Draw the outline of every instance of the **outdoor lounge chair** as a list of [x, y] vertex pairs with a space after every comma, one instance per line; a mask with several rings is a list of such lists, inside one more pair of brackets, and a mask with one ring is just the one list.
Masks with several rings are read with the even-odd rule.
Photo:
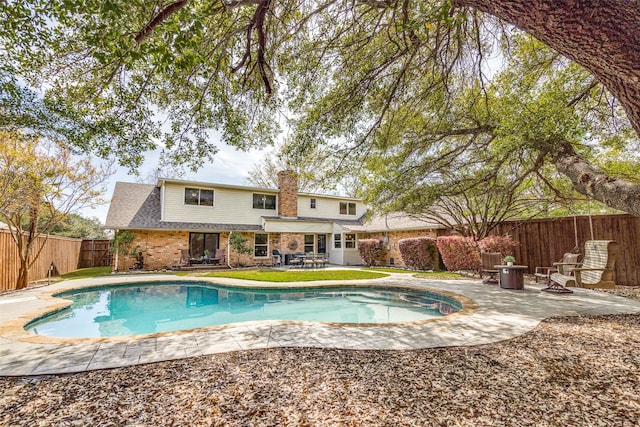
[[585, 243], [585, 250], [584, 259], [582, 265], [573, 269], [574, 276], [562, 274], [558, 272], [551, 274], [549, 287], [542, 289], [550, 292], [572, 293], [567, 287], [572, 286], [587, 288], [611, 288], [615, 287], [614, 274], [615, 261], [617, 246], [616, 241], [602, 240], [590, 240]]
[[481, 254], [481, 264], [480, 277], [482, 278], [483, 274], [487, 274], [490, 276], [484, 280], [483, 279], [483, 283], [488, 284], [499, 284], [496, 276], [499, 272], [499, 270], [495, 268], [495, 265], [502, 265], [502, 257], [501, 253], [497, 252], [486, 252]]
[[561, 261], [554, 263], [554, 267], [536, 267], [534, 275], [537, 284], [539, 279], [544, 279], [548, 284], [552, 273], [558, 272], [564, 275], [569, 276], [573, 274], [573, 269], [580, 265], [579, 259], [581, 255], [574, 253], [565, 253]]

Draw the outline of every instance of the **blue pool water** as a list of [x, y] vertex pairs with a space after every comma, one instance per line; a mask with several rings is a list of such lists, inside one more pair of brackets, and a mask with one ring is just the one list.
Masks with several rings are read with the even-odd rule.
[[257, 320], [293, 320], [347, 323], [374, 323], [378, 324], [427, 320], [453, 313], [461, 309], [461, 304], [455, 300], [436, 294], [411, 290], [344, 287], [340, 288], [260, 289], [234, 288], [197, 282], [164, 282], [95, 288], [68, 292], [56, 295], [74, 302], [70, 307], [27, 324], [24, 328], [35, 334], [60, 337], [98, 337], [121, 336], [183, 330]]

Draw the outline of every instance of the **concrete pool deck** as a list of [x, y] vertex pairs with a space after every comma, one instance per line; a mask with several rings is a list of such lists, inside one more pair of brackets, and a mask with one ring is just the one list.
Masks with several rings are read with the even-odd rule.
[[[134, 365], [224, 352], [279, 347], [306, 347], [366, 350], [406, 350], [450, 346], [469, 346], [491, 343], [516, 337], [532, 329], [543, 319], [556, 316], [640, 313], [640, 302], [606, 293], [574, 288], [574, 294], [557, 294], [540, 292], [542, 286], [527, 283], [524, 290], [509, 290], [482, 284], [479, 279], [457, 280], [429, 280], [412, 277], [408, 274], [392, 274], [388, 277], [373, 280], [340, 282], [307, 282], [270, 284], [219, 278], [177, 277], [173, 275], [120, 275], [60, 282], [52, 285], [0, 295], [0, 376], [21, 376], [69, 373]], [[94, 339], [68, 339], [44, 337], [27, 334], [22, 327], [26, 322], [60, 305], [60, 300], [51, 298], [50, 294], [65, 289], [90, 287], [112, 284], [176, 280], [206, 281], [235, 286], [283, 287], [338, 285], [368, 285], [406, 287], [433, 290], [456, 294], [466, 305], [461, 313], [421, 324], [401, 324], [390, 326], [356, 326], [286, 321], [259, 321], [200, 329], [138, 336]]]

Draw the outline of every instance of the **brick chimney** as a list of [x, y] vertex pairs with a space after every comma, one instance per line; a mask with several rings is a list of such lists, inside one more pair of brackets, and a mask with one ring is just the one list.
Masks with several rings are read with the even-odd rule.
[[278, 171], [278, 187], [280, 191], [278, 201], [278, 215], [282, 217], [297, 217], [298, 178], [296, 173], [292, 170]]

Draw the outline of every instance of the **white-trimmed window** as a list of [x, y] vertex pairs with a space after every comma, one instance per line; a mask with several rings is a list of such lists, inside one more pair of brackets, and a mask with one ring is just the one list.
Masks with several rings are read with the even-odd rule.
[[340, 206], [339, 213], [342, 215], [356, 215], [356, 204], [353, 202], [340, 202]]
[[354, 234], [345, 234], [345, 248], [348, 249], [355, 249], [356, 247], [356, 235]]
[[342, 248], [342, 243], [341, 234], [334, 234], [334, 247], [335, 249], [339, 249]]
[[214, 190], [210, 189], [192, 188], [187, 187], [185, 190], [185, 194], [184, 203], [187, 205], [212, 206], [214, 205]]
[[315, 198], [311, 198], [310, 201], [310, 208], [312, 209], [316, 209], [316, 200]]
[[274, 195], [263, 194], [257, 193], [253, 193], [253, 209], [259, 209], [276, 210], [276, 196]]
[[254, 257], [261, 258], [268, 257], [268, 234], [256, 233], [254, 237]]

